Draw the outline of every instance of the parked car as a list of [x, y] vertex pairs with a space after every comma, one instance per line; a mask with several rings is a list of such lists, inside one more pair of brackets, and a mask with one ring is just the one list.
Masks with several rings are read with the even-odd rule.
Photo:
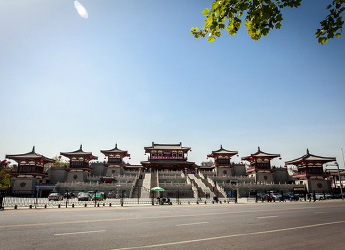
[[91, 195], [89, 193], [81, 192], [79, 193], [78, 194], [78, 201], [90, 201], [91, 199]]
[[277, 201], [282, 200], [282, 195], [279, 193], [271, 193], [270, 195], [272, 200], [275, 201]]
[[[316, 200], [324, 200], [326, 198], [326, 194], [320, 193], [315, 193], [315, 196]], [[313, 194], [311, 194], [312, 200], [313, 198]]]
[[77, 196], [72, 192], [70, 192], [66, 193], [68, 192], [64, 193], [64, 198], [70, 198], [68, 199], [74, 198]]
[[91, 197], [93, 198], [91, 198], [94, 202], [95, 199], [100, 201], [104, 200], [104, 193], [102, 192], [96, 192], [98, 193], [93, 193]]
[[333, 197], [333, 195], [329, 193], [325, 193], [325, 198], [328, 199], [332, 199]]
[[282, 200], [294, 200], [298, 201], [299, 200], [299, 196], [298, 195], [294, 195], [291, 193], [283, 193]]
[[116, 196], [116, 192], [110, 191], [109, 191], [107, 195], [107, 198], [116, 198], [117, 194]]
[[262, 194], [258, 194], [259, 199], [261, 199], [262, 201], [273, 202], [271, 201], [275, 202], [276, 198], [276, 195], [271, 194], [273, 193], [266, 194], [268, 193], [260, 193]]
[[62, 195], [58, 193], [50, 193], [48, 197], [49, 202], [50, 201], [54, 200], [55, 201], [63, 200], [63, 195]]

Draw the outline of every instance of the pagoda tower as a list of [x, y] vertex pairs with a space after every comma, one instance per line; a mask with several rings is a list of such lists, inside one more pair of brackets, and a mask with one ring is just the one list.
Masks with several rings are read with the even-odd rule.
[[152, 146], [144, 147], [145, 151], [145, 155], [147, 152], [149, 155], [147, 161], [142, 161], [141, 163], [144, 168], [148, 170], [160, 170], [164, 169], [173, 170], [195, 170], [195, 162], [189, 162], [187, 158], [187, 154], [192, 149], [189, 147], [183, 147], [181, 142], [178, 144], [157, 144], [152, 141]]
[[321, 192], [325, 191], [326, 192], [330, 191], [331, 185], [330, 180], [325, 179], [330, 176], [325, 172], [323, 168], [323, 164], [334, 161], [336, 161], [336, 157], [324, 157], [311, 154], [307, 148], [306, 154], [296, 159], [286, 162], [286, 165], [293, 165], [297, 167], [297, 172], [293, 175], [296, 184], [305, 185], [308, 192]]
[[64, 156], [68, 158], [69, 158], [70, 163], [67, 169], [67, 177], [66, 181], [69, 182], [81, 182], [86, 181], [87, 173], [91, 171], [91, 168], [89, 162], [92, 160], [96, 160], [99, 158], [96, 156], [92, 155], [92, 152], [84, 152], [82, 148], [82, 145], [80, 145], [80, 149], [70, 152], [60, 152], [60, 155]]
[[129, 155], [128, 152], [129, 151], [118, 149], [116, 142], [115, 147], [115, 148], [108, 150], [100, 150], [100, 152], [104, 154], [108, 159], [108, 161], [104, 164], [107, 168], [106, 172], [106, 176], [109, 176], [118, 175], [122, 173], [122, 169], [126, 166], [123, 160], [125, 157], [130, 157], [130, 153]]
[[17, 170], [11, 170], [10, 174], [12, 178], [11, 185], [11, 189], [12, 193], [16, 194], [31, 195], [35, 195], [35, 186], [41, 184], [44, 178], [47, 177], [47, 173], [44, 172], [44, 168], [45, 164], [55, 162], [55, 160], [46, 157], [42, 155], [35, 152], [35, 145], [32, 150], [32, 151], [24, 154], [20, 154], [6, 155], [5, 158], [13, 160], [19, 164]]
[[234, 175], [234, 171], [233, 166], [230, 161], [233, 156], [238, 154], [238, 151], [232, 151], [224, 149], [221, 145], [219, 150], [215, 151], [212, 151], [212, 153], [206, 156], [209, 158], [214, 158], [214, 165], [216, 169], [217, 175], [223, 175], [232, 176]]
[[258, 147], [258, 151], [255, 153], [245, 157], [240, 158], [250, 163], [250, 165], [247, 169], [247, 174], [248, 172], [249, 177], [253, 177], [255, 178], [255, 182], [265, 182], [272, 183], [274, 182], [273, 175], [274, 170], [271, 167], [271, 163], [270, 161], [274, 158], [280, 157], [280, 154], [274, 154], [268, 153], [261, 151], [260, 147]]

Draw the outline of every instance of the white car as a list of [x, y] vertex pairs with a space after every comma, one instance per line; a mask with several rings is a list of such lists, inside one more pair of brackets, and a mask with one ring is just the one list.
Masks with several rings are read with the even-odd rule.
[[50, 201], [54, 200], [55, 201], [63, 200], [63, 195], [62, 195], [58, 193], [50, 193], [48, 197], [49, 202]]
[[90, 201], [91, 199], [91, 195], [88, 193], [81, 192], [79, 193], [78, 194], [78, 201]]

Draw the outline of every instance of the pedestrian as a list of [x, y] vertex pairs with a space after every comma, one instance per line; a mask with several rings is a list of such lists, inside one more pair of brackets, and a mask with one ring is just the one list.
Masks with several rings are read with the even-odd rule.
[[311, 201], [311, 194], [309, 193], [308, 192], [307, 197], [309, 201], [310, 203]]

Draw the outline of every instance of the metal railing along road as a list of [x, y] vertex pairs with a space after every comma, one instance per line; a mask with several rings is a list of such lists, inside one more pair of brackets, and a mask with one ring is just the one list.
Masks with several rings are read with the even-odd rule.
[[[32, 198], [10, 197], [4, 197], [4, 208], [44, 208], [54, 208], [66, 207], [70, 208], [75, 207], [95, 207], [110, 206], [133, 205], [159, 205], [161, 200], [149, 198], [142, 198], [138, 199], [136, 198], [110, 199], [91, 201], [93, 200], [85, 201], [79, 201], [77, 198], [65, 199], [57, 201], [49, 201], [48, 198]], [[216, 202], [213, 199], [195, 198], [171, 198], [170, 201], [172, 205], [199, 204], [211, 204]], [[230, 203], [235, 202], [235, 199], [229, 198], [225, 198], [223, 199], [219, 199], [219, 203]]]

